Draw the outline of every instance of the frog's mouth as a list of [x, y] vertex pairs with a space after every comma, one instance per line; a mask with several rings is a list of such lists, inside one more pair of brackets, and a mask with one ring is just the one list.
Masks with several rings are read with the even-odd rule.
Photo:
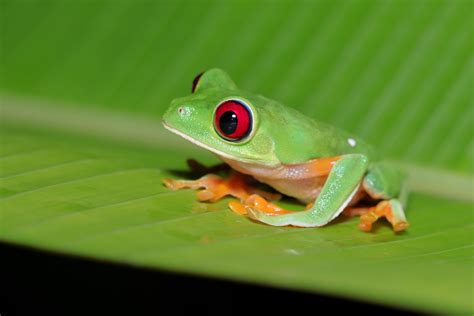
[[185, 139], [198, 146], [208, 150], [220, 156], [234, 160], [235, 160], [235, 157], [211, 147], [199, 141], [180, 131], [174, 128], [169, 125], [163, 120], [162, 122], [164, 127], [171, 132]]
[[233, 161], [238, 161], [246, 163], [256, 164], [263, 165], [267, 165], [269, 164], [261, 161], [257, 161], [254, 159], [244, 158], [240, 157], [238, 158], [227, 153], [221, 151], [197, 140], [167, 124], [166, 121], [162, 120], [162, 123], [165, 128], [171, 132], [185, 139], [198, 146], [210, 151], [219, 156]]

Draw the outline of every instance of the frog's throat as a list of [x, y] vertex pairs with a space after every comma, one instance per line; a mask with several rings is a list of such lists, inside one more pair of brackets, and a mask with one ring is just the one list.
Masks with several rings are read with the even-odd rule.
[[196, 145], [197, 145], [214, 153], [220, 157], [226, 158], [233, 161], [238, 161], [246, 163], [255, 163], [264, 165], [268, 165], [268, 163], [257, 161], [254, 159], [242, 158], [240, 157], [238, 158], [216, 149], [205, 144], [176, 129], [170, 126], [164, 121], [163, 120], [163, 125], [165, 128], [173, 133], [178, 135]]

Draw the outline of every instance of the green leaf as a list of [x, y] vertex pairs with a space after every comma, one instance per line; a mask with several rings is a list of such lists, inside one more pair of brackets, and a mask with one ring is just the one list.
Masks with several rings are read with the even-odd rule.
[[415, 194], [410, 197], [408, 215], [412, 226], [406, 233], [395, 235], [387, 224], [379, 224], [375, 233], [363, 233], [357, 229], [357, 219], [341, 219], [322, 229], [277, 228], [258, 224], [231, 212], [224, 201], [214, 204], [197, 202], [193, 191], [169, 191], [162, 186], [163, 177], [176, 176], [171, 170], [183, 170], [187, 153], [174, 152], [173, 161], [159, 150], [134, 148], [82, 140], [69, 136], [55, 136], [11, 128], [2, 130], [0, 208], [0, 240], [66, 253], [176, 271], [195, 273], [243, 281], [332, 294], [420, 310], [452, 313], [473, 311], [472, 298], [473, 285], [468, 276], [473, 274], [473, 223], [472, 204], [457, 202]]
[[[473, 110], [472, 85], [473, 77], [472, 34], [474, 18], [471, 1], [456, 0], [414, 1], [184, 1], [31, 1], [3, 0], [0, 4], [1, 25], [0, 90], [2, 100], [0, 136], [0, 240], [65, 253], [132, 264], [354, 298], [428, 312], [473, 314], [473, 149], [472, 142]], [[188, 157], [212, 164], [216, 159], [163, 131], [159, 119], [172, 98], [188, 94], [195, 75], [212, 66], [227, 70], [238, 86], [281, 101], [311, 116], [363, 136], [388, 157], [397, 161], [411, 174], [410, 185], [416, 192], [410, 196], [408, 214], [412, 227], [405, 233], [396, 236], [385, 223], [378, 224], [376, 233], [366, 234], [357, 230], [357, 219], [341, 219], [322, 229], [277, 228], [256, 224], [227, 210], [225, 200], [215, 204], [198, 203], [192, 191], [169, 192], [162, 187], [161, 179], [186, 170], [185, 161]]]

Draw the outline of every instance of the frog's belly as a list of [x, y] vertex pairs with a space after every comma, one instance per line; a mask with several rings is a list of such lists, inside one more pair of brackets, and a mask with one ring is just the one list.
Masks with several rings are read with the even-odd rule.
[[[255, 164], [251, 164], [241, 163], [222, 157], [220, 158], [234, 169], [239, 172], [250, 175], [261, 182], [267, 184], [275, 189], [279, 192], [297, 199], [304, 203], [313, 203], [320, 193], [327, 179], [327, 176], [304, 177], [305, 172], [305, 168], [304, 164], [298, 165], [282, 165], [274, 167], [267, 167]], [[348, 205], [353, 205], [358, 202], [361, 198], [365, 196], [365, 192], [361, 185], [355, 195], [354, 194]]]
[[[254, 177], [259, 181], [269, 185], [281, 193], [295, 198], [306, 204], [314, 202], [319, 195], [323, 187], [327, 177], [319, 177], [304, 179], [293, 180], [283, 179], [273, 179]], [[348, 206], [352, 206], [356, 204], [367, 195], [362, 186], [359, 186], [358, 191], [353, 195], [351, 200], [348, 204]]]
[[257, 180], [266, 184], [272, 187], [279, 192], [284, 194], [295, 198], [305, 203], [309, 203], [314, 201], [319, 194], [327, 178], [328, 177], [319, 177], [303, 179], [271, 179], [263, 177], [256, 177], [254, 176]]

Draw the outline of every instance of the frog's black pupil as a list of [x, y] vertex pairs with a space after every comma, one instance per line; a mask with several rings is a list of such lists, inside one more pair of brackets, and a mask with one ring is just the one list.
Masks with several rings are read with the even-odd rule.
[[238, 123], [238, 121], [236, 113], [232, 111], [228, 111], [224, 113], [223, 113], [219, 120], [220, 128], [223, 133], [227, 135], [230, 135], [236, 131]]

